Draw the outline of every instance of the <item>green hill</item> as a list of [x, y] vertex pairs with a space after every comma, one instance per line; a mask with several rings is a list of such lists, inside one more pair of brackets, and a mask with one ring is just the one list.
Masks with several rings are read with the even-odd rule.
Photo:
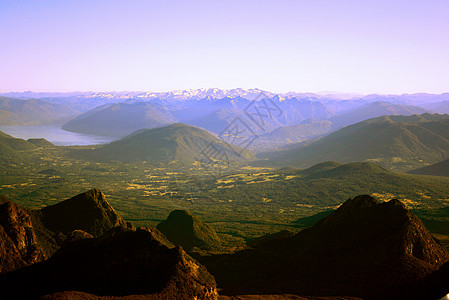
[[[79, 151], [73, 152], [72, 155], [88, 159], [100, 161], [112, 160], [129, 162], [136, 161], [167, 162], [177, 161], [180, 162], [192, 162], [208, 158], [220, 160], [239, 160], [254, 159], [253, 154], [249, 151], [236, 147], [227, 144], [203, 130], [195, 127], [179, 123], [167, 126], [151, 129], [146, 129], [140, 130], [122, 139], [103, 146], [95, 150]], [[208, 151], [212, 149], [218, 149], [217, 155], [213, 155]]]
[[449, 115], [438, 115], [424, 114], [409, 116], [386, 116], [365, 121], [343, 128], [319, 140], [307, 145], [288, 149], [283, 151], [261, 154], [260, 158], [268, 158], [281, 165], [285, 165], [301, 167], [308, 167], [323, 161], [332, 160], [342, 162], [367, 161], [374, 162], [384, 166], [399, 170], [408, 170], [418, 166], [437, 162], [447, 158], [449, 151]]
[[63, 125], [63, 129], [69, 131], [103, 136], [118, 137], [124, 137], [138, 130], [146, 128], [153, 128], [169, 124], [174, 123], [176, 120], [165, 106], [156, 103], [140, 102], [135, 103], [122, 103], [108, 104], [94, 109], [85, 113]]
[[0, 132], [0, 152], [1, 154], [0, 158], [0, 162], [7, 163], [16, 163], [22, 159], [21, 151], [32, 150], [38, 148], [37, 146], [30, 142], [19, 138], [15, 138], [1, 131]]
[[13, 150], [17, 151], [30, 150], [37, 148], [34, 144], [30, 142], [23, 139], [13, 137], [1, 131], [0, 132], [0, 145], [2, 145], [8, 147]]
[[207, 250], [217, 250], [221, 248], [221, 241], [213, 228], [202, 222], [199, 218], [184, 210], [176, 210], [171, 212], [167, 219], [159, 224], [155, 227], [164, 234], [173, 244], [181, 246], [188, 251], [189, 251], [196, 247], [197, 248]]

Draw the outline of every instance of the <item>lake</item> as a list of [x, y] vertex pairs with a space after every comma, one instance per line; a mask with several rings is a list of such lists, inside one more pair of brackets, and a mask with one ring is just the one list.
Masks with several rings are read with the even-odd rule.
[[35, 126], [0, 126], [0, 131], [15, 137], [24, 139], [35, 138], [43, 138], [58, 146], [83, 145], [92, 145], [109, 143], [115, 140], [114, 138], [76, 133], [63, 130], [59, 125], [37, 125]]

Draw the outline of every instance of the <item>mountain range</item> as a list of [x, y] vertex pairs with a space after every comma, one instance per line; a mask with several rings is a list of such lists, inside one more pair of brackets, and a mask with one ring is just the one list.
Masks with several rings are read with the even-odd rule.
[[430, 113], [431, 111], [416, 106], [393, 103], [381, 101], [376, 101], [362, 104], [354, 108], [346, 110], [331, 118], [328, 120], [332, 123], [333, 129], [337, 129], [373, 118], [390, 115], [403, 115], [407, 116], [411, 115], [418, 114]]
[[30, 125], [49, 124], [65, 122], [77, 116], [80, 112], [77, 110], [65, 104], [54, 104], [38, 99], [34, 99], [24, 100], [4, 97], [0, 97], [0, 125]]
[[199, 89], [167, 92], [116, 92], [94, 93], [6, 93], [0, 100], [0, 125], [29, 125], [67, 122], [63, 126], [64, 130], [85, 134], [121, 138], [138, 130], [158, 127], [179, 122], [200, 127], [216, 134], [221, 134], [236, 119], [250, 129], [250, 134], [255, 134], [262, 138], [253, 144], [251, 149], [260, 151], [277, 149], [285, 145], [300, 142], [323, 135], [308, 134], [306, 138], [301, 134], [292, 139], [289, 134], [270, 143], [270, 139], [265, 135], [287, 126], [285, 131], [281, 130], [275, 133], [278, 137], [283, 132], [293, 132], [287, 127], [325, 120], [331, 122], [331, 129], [323, 134], [372, 118], [387, 115], [406, 115], [439, 112], [445, 112], [445, 105], [449, 100], [449, 94], [434, 95], [428, 94], [382, 95], [347, 95], [335, 93], [299, 93], [291, 92], [278, 94], [258, 89]]
[[187, 100], [191, 99], [196, 100], [208, 97], [214, 98], [233, 97], [242, 97], [251, 100], [255, 99], [261, 92], [271, 97], [275, 95], [279, 95], [283, 97], [291, 97], [317, 99], [325, 101], [361, 99], [364, 101], [384, 101], [415, 105], [426, 103], [435, 103], [449, 100], [449, 93], [435, 94], [422, 93], [391, 95], [386, 95], [374, 94], [364, 95], [352, 93], [325, 92], [317, 93], [304, 93], [289, 91], [291, 92], [281, 93], [253, 88], [246, 89], [242, 88], [227, 89], [211, 88], [176, 90], [163, 92], [143, 91], [132, 91], [114, 92], [110, 91], [100, 92], [71, 92], [63, 93], [41, 92], [31, 92], [33, 91], [2, 93], [1, 95], [7, 97], [26, 99], [38, 98], [55, 99], [61, 98], [96, 99], [106, 99], [115, 100], [122, 99], [144, 98], [155, 99], [160, 98], [170, 100]]

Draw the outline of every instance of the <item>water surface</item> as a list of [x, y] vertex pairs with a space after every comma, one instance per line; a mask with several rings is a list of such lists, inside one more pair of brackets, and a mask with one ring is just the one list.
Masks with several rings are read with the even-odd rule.
[[109, 143], [117, 139], [102, 136], [88, 135], [80, 133], [76, 133], [63, 130], [60, 125], [36, 125], [34, 126], [0, 126], [0, 131], [2, 131], [17, 138], [27, 139], [32, 138], [43, 138], [59, 146], [82, 145], [92, 145]]

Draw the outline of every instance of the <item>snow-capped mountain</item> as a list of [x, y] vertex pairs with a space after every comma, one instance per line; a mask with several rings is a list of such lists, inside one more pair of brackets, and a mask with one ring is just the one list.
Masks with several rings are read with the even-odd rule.
[[206, 98], [213, 99], [220, 99], [228, 97], [233, 98], [241, 97], [249, 100], [253, 100], [262, 92], [271, 97], [275, 95], [275, 93], [261, 90], [259, 89], [244, 89], [240, 88], [230, 89], [208, 88], [209, 89], [202, 88], [200, 89], [177, 90], [164, 92], [155, 92], [151, 91], [141, 92], [135, 91], [113, 92], [87, 92], [65, 93], [57, 93], [25, 92], [6, 93], [2, 96], [27, 99], [34, 98], [50, 98], [59, 97], [70, 98], [74, 97], [79, 98], [88, 98], [119, 100], [133, 99], [142, 101], [154, 99], [169, 100], [181, 101], [190, 100], [197, 100]]
[[258, 96], [262, 92], [271, 97], [275, 95], [274, 93], [257, 89], [245, 89], [239, 88], [227, 90], [226, 89], [210, 88], [208, 89], [198, 89], [178, 90], [166, 92], [148, 92], [140, 94], [136, 96], [137, 98], [148, 99], [157, 99], [182, 101], [189, 100], [197, 100], [206, 98], [213, 99], [219, 99], [229, 97], [233, 98], [240, 97], [250, 100], [252, 100]]

